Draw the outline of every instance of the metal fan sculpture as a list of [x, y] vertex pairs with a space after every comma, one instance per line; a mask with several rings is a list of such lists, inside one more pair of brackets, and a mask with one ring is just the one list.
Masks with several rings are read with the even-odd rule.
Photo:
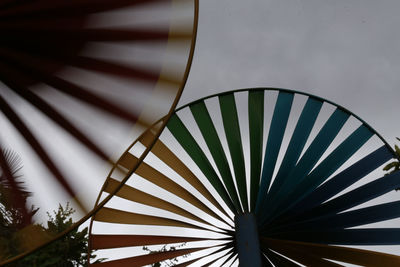
[[[173, 111], [186, 81], [193, 54], [197, 23], [198, 1], [154, 0], [56, 0], [19, 1], [11, 0], [0, 2], [0, 32], [2, 36], [0, 43], [0, 147], [1, 173], [14, 193], [10, 200], [22, 210], [24, 220], [20, 243], [24, 245], [20, 256], [49, 241], [48, 237], [34, 235], [31, 228], [35, 220], [22, 199], [24, 192], [20, 192], [3, 152], [10, 148], [18, 153], [28, 171], [24, 182], [32, 196], [34, 204], [42, 208], [49, 202], [54, 206], [70, 201], [79, 212], [80, 224], [91, 215], [96, 197], [106, 175], [104, 161], [113, 163], [115, 154], [120, 155], [132, 140], [158, 119]], [[0, 252], [0, 262], [12, 256]]]
[[[393, 191], [400, 186], [400, 172], [394, 173], [383, 177], [382, 166], [394, 157], [394, 151], [368, 124], [344, 108], [321, 98], [285, 89], [259, 88], [238, 90], [204, 98], [177, 109], [142, 164], [136, 168], [136, 162], [144, 155], [140, 152], [150, 146], [155, 133], [150, 130], [141, 136], [123, 155], [103, 186], [99, 201], [118, 190], [112, 199], [91, 218], [90, 248], [109, 260], [92, 266], [143, 266], [173, 259], [178, 260], [177, 267], [192, 264], [196, 266], [228, 266], [238, 264], [242, 266], [341, 266], [346, 263], [366, 266], [400, 266], [400, 257], [375, 251], [367, 246], [400, 245], [400, 228], [394, 228], [385, 221], [400, 217], [400, 201], [392, 201], [397, 195]], [[123, 170], [131, 176], [123, 179], [119, 172]], [[141, 250], [142, 246], [150, 249], [151, 253]]]

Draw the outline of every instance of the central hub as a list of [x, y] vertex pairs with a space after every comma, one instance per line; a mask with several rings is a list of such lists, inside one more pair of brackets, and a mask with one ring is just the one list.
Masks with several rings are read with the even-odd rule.
[[239, 265], [242, 267], [247, 266], [258, 267], [262, 267], [261, 255], [258, 232], [256, 217], [253, 213], [243, 213], [235, 216], [235, 243], [238, 254], [239, 260]]

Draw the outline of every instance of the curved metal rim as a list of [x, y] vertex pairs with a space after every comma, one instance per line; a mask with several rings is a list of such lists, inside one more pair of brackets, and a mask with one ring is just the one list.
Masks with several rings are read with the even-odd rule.
[[[230, 94], [241, 92], [252, 91], [271, 91], [286, 92], [295, 94], [302, 95], [316, 99], [322, 102], [325, 102], [334, 106], [340, 109], [349, 114], [358, 120], [363, 124], [378, 137], [391, 152], [396, 158], [398, 158], [393, 148], [384, 140], [382, 136], [378, 133], [368, 124], [358, 116], [351, 112], [347, 109], [342, 106], [318, 96], [294, 90], [289, 89], [266, 87], [258, 87], [254, 88], [247, 88], [232, 90], [220, 93], [210, 95], [196, 100], [186, 104], [176, 109], [173, 113], [174, 115], [179, 111], [202, 101], [212, 98], [225, 95]], [[130, 145], [126, 152], [135, 145], [142, 136], [143, 136], [149, 131], [156, 125], [165, 119], [163, 126], [165, 126], [169, 118], [164, 117], [156, 122], [150, 127], [137, 139]], [[125, 177], [118, 187], [116, 191], [118, 191], [126, 182], [134, 172], [135, 170], [132, 170], [129, 175]], [[93, 224], [93, 216], [90, 222], [89, 234], [90, 236]], [[105, 182], [100, 192], [98, 199], [99, 199], [107, 183]], [[92, 250], [90, 246], [89, 247], [89, 256]], [[156, 136], [160, 136], [161, 132]], [[151, 146], [152, 147], [155, 142], [153, 142]], [[112, 172], [111, 170], [109, 177], [109, 178]], [[138, 167], [135, 165], [135, 169]], [[89, 239], [89, 243], [90, 245], [90, 237]]]
[[248, 88], [236, 89], [210, 95], [196, 100], [179, 107], [175, 111], [175, 113], [187, 107], [195, 104], [202, 101], [215, 97], [229, 94], [243, 92], [252, 90], [275, 91], [280, 91], [285, 92], [302, 95], [306, 96], [311, 97], [320, 101], [328, 103], [340, 109], [349, 114], [358, 120], [362, 123], [380, 139], [390, 151], [396, 159], [400, 161], [400, 157], [396, 153], [395, 151], [379, 133], [371, 126], [361, 118], [346, 108], [334, 102], [318, 96], [308, 93], [302, 92], [295, 90], [283, 88], [267, 87], [251, 87], [253, 88]]
[[[165, 127], [169, 119], [175, 111], [174, 110], [177, 105], [187, 81], [192, 64], [197, 36], [199, 11], [199, 0], [194, 0], [194, 9], [193, 24], [192, 37], [190, 46], [190, 50], [182, 81], [177, 94], [168, 114], [163, 118], [159, 120], [145, 131], [123, 152], [121, 157], [115, 162], [107, 177], [108, 178], [116, 168], [118, 162], [122, 157], [138, 140], [142, 136], [155, 125], [163, 121], [161, 126], [150, 145], [143, 153], [135, 165], [122, 181], [118, 187], [102, 201], [98, 204], [100, 197], [100, 193], [97, 199], [93, 209], [87, 214], [79, 220], [71, 227], [50, 240], [33, 249], [27, 251], [14, 257], [0, 263], [0, 267], [12, 262], [17, 261], [30, 254], [58, 240], [77, 228], [89, 219], [91, 219], [88, 233], [90, 234], [93, 222], [93, 215], [105, 205], [125, 183], [143, 161], [157, 140], [162, 131]], [[90, 240], [89, 238], [88, 249], [89, 247], [88, 255], [88, 259], [90, 259]], [[106, 184], [106, 181], [102, 187], [100, 192], [102, 192]]]

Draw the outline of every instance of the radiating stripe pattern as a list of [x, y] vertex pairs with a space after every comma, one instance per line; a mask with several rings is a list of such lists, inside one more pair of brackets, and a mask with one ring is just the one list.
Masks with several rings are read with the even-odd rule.
[[[0, 109], [1, 149], [12, 149], [23, 159], [28, 189], [32, 194], [31, 201], [45, 213], [49, 203], [65, 205], [68, 200], [77, 211], [76, 216], [87, 219], [109, 169], [115, 160], [137, 136], [159, 119], [174, 110], [186, 82], [192, 59], [197, 28], [198, 0], [183, 1], [175, 0], [40, 0], [33, 1], [8, 0], [0, 2]], [[0, 154], [1, 169], [7, 169]], [[0, 262], [9, 257], [0, 253]], [[35, 223], [30, 216], [26, 226]], [[30, 207], [18, 207], [25, 210]]]
[[[255, 218], [254, 228], [251, 233], [258, 239], [247, 247], [257, 248], [252, 253], [259, 261], [259, 266], [346, 266], [350, 264], [365, 266], [396, 266], [400, 264], [400, 256], [381, 252], [380, 246], [400, 246], [400, 230], [395, 223], [400, 216], [400, 197], [394, 190], [400, 186], [400, 173], [385, 175], [381, 167], [395, 157], [393, 150], [368, 124], [344, 108], [324, 99], [292, 90], [272, 88], [253, 88], [236, 90], [204, 98], [178, 108], [140, 166], [136, 170], [132, 168], [155, 133], [150, 130], [140, 137], [119, 160], [118, 167], [111, 172], [98, 200], [104, 198], [113, 190], [118, 190], [114, 197], [92, 218], [90, 234], [90, 248], [100, 256], [108, 259], [102, 263], [93, 263], [92, 266], [142, 266], [159, 262], [174, 263], [178, 266], [257, 266], [244, 261], [243, 235], [248, 227], [242, 218]], [[118, 179], [117, 171], [130, 173], [129, 180]], [[245, 231], [239, 233], [240, 226]]]

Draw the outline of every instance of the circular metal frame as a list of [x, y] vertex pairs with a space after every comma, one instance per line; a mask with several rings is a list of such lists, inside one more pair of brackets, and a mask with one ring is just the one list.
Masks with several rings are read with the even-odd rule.
[[[381, 142], [382, 142], [387, 154], [385, 154], [386, 160], [388, 160], [392, 158], [396, 158], [400, 160], [397, 156], [394, 150], [390, 146], [382, 137], [382, 136], [375, 131], [372, 127], [363, 120], [345, 108], [339, 105], [338, 105], [331, 101], [309, 94], [287, 89], [273, 88], [248, 88], [246, 89], [240, 89], [226, 92], [205, 97], [198, 100], [192, 102], [176, 109], [176, 110], [173, 115], [173, 119], [169, 120], [167, 124], [167, 127], [176, 139], [177, 138], [179, 144], [183, 146], [186, 151], [189, 155], [203, 172], [204, 173], [200, 163], [193, 157], [191, 153], [198, 153], [198, 150], [189, 151], [191, 149], [186, 147], [185, 147], [183, 143], [188, 142], [189, 142], [187, 138], [185, 141], [185, 138], [181, 136], [179, 131], [182, 129], [180, 125], [180, 120], [178, 116], [177, 117], [177, 113], [185, 109], [191, 108], [197, 105], [199, 106], [203, 105], [205, 107], [204, 101], [213, 98], [217, 98], [217, 97], [221, 100], [221, 98], [228, 97], [233, 97], [231, 98], [234, 99], [233, 95], [237, 93], [248, 92], [253, 92], [251, 93], [258, 92], [274, 92], [278, 93], [278, 95], [291, 95], [292, 97], [296, 95], [301, 95], [307, 97], [309, 101], [310, 99], [317, 102], [321, 102], [320, 103], [322, 107], [322, 103], [327, 103], [333, 106], [337, 112], [342, 112], [340, 113], [347, 114], [345, 118], [353, 117], [358, 121], [360, 122], [363, 127], [362, 131], [367, 132], [368, 132], [367, 137], [362, 137], [366, 140], [362, 141], [361, 140], [360, 146], [362, 146], [370, 137], [374, 135], [378, 137]], [[228, 209], [231, 208], [231, 210], [235, 216], [236, 231], [237, 229], [238, 233], [236, 233], [236, 235], [229, 229], [225, 230], [227, 234], [232, 236], [232, 239], [228, 239], [228, 241], [233, 250], [236, 251], [240, 250], [243, 246], [240, 244], [246, 244], [246, 242], [255, 242], [245, 239], [250, 236], [254, 235], [254, 233], [250, 233], [248, 229], [252, 229], [252, 227], [251, 227], [245, 223], [243, 227], [242, 223], [247, 220], [249, 219], [244, 219], [247, 215], [249, 211], [246, 211], [246, 208], [243, 206], [243, 209], [237, 207], [241, 207], [240, 202], [243, 204], [243, 200], [241, 199], [242, 201], [238, 200], [240, 198], [239, 194], [236, 198], [237, 200], [236, 200], [238, 204], [235, 204], [234, 197], [232, 196], [232, 192], [228, 192], [230, 193], [227, 193], [228, 198], [222, 198], [222, 200], [226, 202], [225, 205]], [[259, 240], [259, 241], [265, 245], [266, 244], [272, 244], [275, 250], [276, 249], [286, 249], [287, 246], [290, 246], [291, 242], [293, 246], [299, 246], [302, 248], [301, 246], [304, 246], [304, 244], [290, 241], [289, 245], [285, 243], [286, 241], [282, 243], [277, 243], [274, 241], [272, 241], [267, 238], [263, 238]], [[135, 173], [136, 168], [137, 169], [138, 165], [135, 165], [135, 169], [133, 170], [129, 170], [129, 175], [124, 178], [120, 183], [119, 185], [113, 193], [113, 194], [108, 195], [107, 199], [111, 196], [116, 194], [116, 190], [117, 191], [124, 187], [126, 183], [129, 179], [131, 174]], [[127, 149], [125, 153], [129, 153], [127, 152], [143, 137], [143, 136], [147, 134], [145, 132], [141, 137], [133, 142], [131, 146]], [[275, 257], [275, 261], [278, 258], [278, 261], [284, 261], [284, 259], [279, 258], [280, 257], [278, 254], [274, 254], [274, 253], [270, 251], [267, 253], [272, 253], [271, 257]], [[89, 232], [92, 234], [93, 228], [93, 224], [96, 219], [97, 218], [93, 217], [91, 219]], [[102, 191], [104, 191], [106, 186], [109, 179], [112, 179], [111, 175], [114, 171], [111, 171], [102, 189]], [[368, 251], [364, 250], [358, 250], [354, 249], [356, 250], [351, 250], [351, 253], [369, 253]], [[195, 113], [198, 117], [201, 112], [199, 112], [199, 108], [196, 112], [193, 108], [193, 110], [191, 110], [193, 115], [196, 118]], [[310, 259], [312, 258], [306, 256], [305, 255], [304, 260], [309, 263], [311, 261], [312, 261], [316, 259]], [[244, 255], [249, 252], [241, 252], [239, 251], [239, 259]], [[377, 253], [378, 256], [387, 257], [388, 257], [387, 254], [381, 254]], [[125, 154], [120, 158], [119, 162], [123, 165], [121, 162], [122, 160], [123, 162]], [[202, 126], [199, 126], [200, 120], [201, 119], [197, 120], [196, 119], [197, 124], [197, 126], [201, 128]], [[318, 258], [316, 261], [320, 263], [321, 263], [321, 260], [325, 263], [326, 263], [323, 259], [319, 260]], [[289, 255], [294, 255], [298, 258], [298, 254], [297, 257], [289, 248], [289, 250], [291, 254]], [[213, 181], [209, 180], [214, 187], [217, 188]], [[265, 233], [266, 229], [262, 230], [260, 228], [259, 232]], [[400, 259], [394, 259], [392, 258], [389, 260], [400, 261]], [[100, 198], [103, 192], [100, 192], [98, 200], [100, 200]], [[143, 159], [144, 161], [143, 155], [140, 158], [142, 163]], [[214, 159], [214, 162], [216, 162], [216, 158], [215, 160], [214, 155], [213, 153], [212, 155]], [[272, 227], [277, 227], [276, 224], [272, 224]], [[274, 116], [278, 114], [278, 112], [274, 112]], [[209, 146], [209, 143], [207, 143], [209, 149], [213, 149]], [[260, 214], [260, 208], [256, 213]], [[236, 256], [232, 256], [228, 259], [232, 259]], [[225, 188], [228, 188], [226, 183], [225, 185], [224, 183]], [[318, 249], [326, 249], [326, 247], [321, 248], [321, 247]], [[196, 139], [191, 140], [196, 143]], [[316, 247], [312, 247], [311, 249], [317, 249]], [[355, 257], [357, 261], [358, 260], [359, 260], [356, 255]], [[203, 129], [200, 130], [206, 130], [203, 125]], [[184, 129], [181, 131], [191, 131], [189, 130], [184, 130]], [[203, 138], [206, 138], [203, 132]], [[239, 231], [240, 232], [244, 232], [242, 233], [238, 235]], [[346, 253], [350, 251], [350, 250], [342, 253]], [[151, 145], [152, 146], [154, 145], [154, 141]], [[190, 143], [186, 143], [187, 146]], [[220, 174], [222, 173], [220, 168]], [[233, 170], [231, 169], [231, 170], [233, 174]], [[130, 222], [134, 224], [136, 223], [132, 222]], [[204, 109], [201, 110], [204, 112]], [[260, 222], [257, 223], [260, 225]], [[233, 100], [233, 104], [235, 101]], [[261, 180], [261, 184], [263, 183]], [[221, 192], [219, 191], [217, 190], [217, 192]], [[197, 214], [197, 218], [199, 218], [198, 216]], [[184, 227], [186, 226], [182, 226], [180, 227]], [[238, 231], [238, 229], [242, 230]], [[287, 116], [286, 121], [288, 118]], [[338, 133], [340, 130], [339, 128]], [[151, 131], [150, 128], [149, 131]], [[354, 153], [356, 153], [355, 150]], [[206, 173], [205, 176], [207, 176]], [[257, 232], [257, 230], [254, 231]], [[289, 109], [290, 111], [290, 106]], [[164, 120], [159, 120], [162, 121]], [[164, 122], [165, 124], [165, 119]], [[225, 132], [226, 134], [226, 129]], [[144, 204], [147, 205], [149, 204]], [[137, 223], [140, 224], [142, 223]], [[164, 224], [167, 225], [169, 224]], [[244, 240], [243, 238], [244, 235]], [[308, 245], [310, 244], [305, 244]], [[256, 264], [258, 263], [253, 263]]]
[[[167, 122], [169, 118], [172, 114], [179, 100], [183, 90], [186, 84], [194, 55], [197, 33], [198, 24], [199, 0], [193, 0], [193, 29], [191, 37], [190, 48], [186, 65], [182, 80], [179, 86], [178, 92], [172, 104], [168, 114], [164, 118], [161, 122], [158, 128], [154, 138], [150, 145], [143, 153], [131, 171], [126, 175], [127, 179], [136, 169], [141, 163], [151, 149], [152, 146], [156, 141], [158, 137], [161, 133]], [[73, 224], [74, 225], [61, 233], [60, 233], [50, 240], [33, 249], [27, 251], [12, 258], [10, 258], [0, 263], [0, 267], [1, 266], [17, 261], [30, 254], [36, 251], [61, 238], [77, 228], [91, 217], [112, 198], [113, 194], [110, 194], [108, 197], [100, 202], [97, 200], [95, 204], [93, 209], [83, 217]], [[112, 170], [114, 170], [118, 164], [118, 160], [117, 162], [112, 162]], [[114, 193], [118, 191], [118, 187]], [[142, 134], [143, 136], [146, 132]], [[130, 150], [128, 148], [126, 151]], [[121, 182], [121, 186], [123, 185]]]

